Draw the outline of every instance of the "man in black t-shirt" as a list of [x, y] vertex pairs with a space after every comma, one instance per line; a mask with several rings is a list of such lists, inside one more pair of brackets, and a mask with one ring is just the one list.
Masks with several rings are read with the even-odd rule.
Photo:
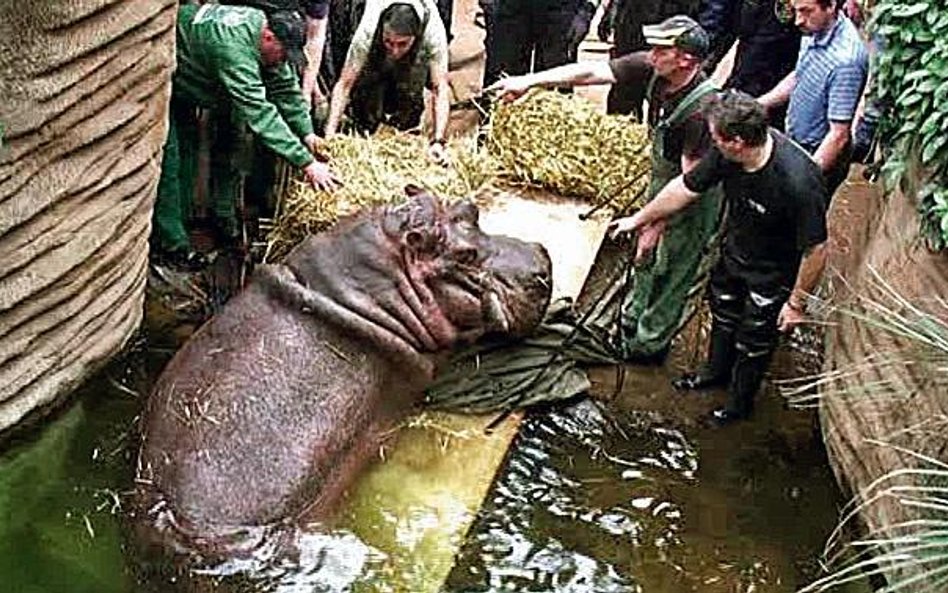
[[[501, 79], [486, 90], [499, 93], [503, 99], [515, 99], [532, 87], [570, 86], [609, 83], [629, 84], [643, 88], [649, 104], [647, 116], [652, 142], [650, 181], [646, 198], [651, 199], [670, 180], [698, 163], [711, 144], [708, 128], [700, 108], [701, 100], [717, 90], [702, 72], [702, 61], [708, 50], [707, 35], [697, 22], [683, 14], [643, 28], [643, 35], [652, 48], [646, 52], [636, 52], [607, 62], [593, 61], [571, 64], [532, 74]], [[662, 364], [674, 336], [694, 299], [689, 298], [718, 225], [720, 190], [715, 186], [708, 186], [700, 199], [689, 205], [665, 227], [665, 220], [643, 229], [638, 241], [639, 252], [648, 250], [661, 241], [651, 261], [637, 255], [633, 289], [623, 297], [619, 332], [622, 355], [625, 361], [640, 364]]]
[[750, 96], [737, 91], [727, 91], [708, 102], [705, 110], [715, 147], [690, 171], [673, 179], [653, 200], [635, 215], [613, 222], [612, 234], [642, 229], [680, 210], [708, 188], [722, 182], [728, 210], [720, 258], [711, 277], [710, 296], [713, 323], [707, 363], [698, 372], [687, 374], [674, 383], [680, 389], [699, 389], [728, 384], [730, 398], [726, 407], [714, 411], [714, 419], [721, 424], [748, 417], [753, 409], [753, 398], [760, 385], [781, 331], [787, 331], [804, 320], [806, 300], [821, 276], [826, 261], [826, 192], [819, 167], [804, 150], [775, 130], [768, 129], [764, 109]]

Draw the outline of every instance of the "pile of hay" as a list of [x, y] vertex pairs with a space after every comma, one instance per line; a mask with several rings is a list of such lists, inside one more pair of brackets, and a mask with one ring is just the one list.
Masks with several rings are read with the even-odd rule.
[[608, 204], [620, 212], [636, 206], [648, 182], [650, 145], [646, 127], [629, 117], [603, 115], [586, 99], [549, 91], [533, 91], [520, 101], [495, 106], [487, 138], [487, 150], [478, 147], [474, 137], [454, 139], [447, 144], [453, 166], [441, 167], [426, 158], [427, 140], [422, 136], [397, 133], [380, 133], [370, 138], [337, 135], [324, 144], [333, 167], [345, 185], [333, 193], [318, 191], [287, 173], [275, 190], [278, 211], [267, 238], [266, 262], [279, 259], [308, 234], [325, 230], [341, 217], [367, 207], [404, 201], [404, 186], [414, 183], [450, 201], [473, 197], [485, 185], [498, 177], [509, 183], [538, 186], [559, 194], [588, 200], [595, 205]]
[[327, 140], [324, 147], [334, 169], [345, 185], [332, 193], [316, 190], [297, 178], [289, 177], [275, 190], [277, 197], [277, 214], [267, 238], [266, 261], [273, 261], [282, 257], [308, 234], [329, 228], [341, 217], [375, 205], [402, 202], [405, 198], [404, 187], [409, 184], [420, 186], [449, 201], [472, 197], [486, 183], [497, 176], [497, 162], [485, 151], [478, 149], [473, 138], [452, 139], [447, 146], [453, 165], [444, 167], [430, 161], [426, 155], [428, 140], [422, 136], [396, 133], [376, 134], [370, 138], [340, 135]]
[[650, 143], [647, 127], [628, 116], [605, 115], [594, 104], [583, 98], [552, 91], [535, 90], [513, 103], [498, 102], [492, 114], [487, 144], [488, 150], [501, 161], [504, 177], [511, 182], [541, 186], [561, 195], [580, 197], [596, 204], [608, 202], [620, 212], [638, 204], [648, 183]]

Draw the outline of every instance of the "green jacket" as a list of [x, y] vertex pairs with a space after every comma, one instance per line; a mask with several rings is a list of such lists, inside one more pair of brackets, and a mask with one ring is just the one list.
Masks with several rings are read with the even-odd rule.
[[260, 38], [266, 19], [264, 11], [248, 7], [205, 4], [201, 6], [187, 5], [179, 7], [177, 29], [177, 66], [173, 80], [173, 95], [205, 108], [229, 106], [237, 120], [246, 124], [271, 149], [297, 167], [304, 167], [313, 161], [313, 156], [300, 139], [314, 131], [296, 76], [286, 62], [270, 69], [261, 65]]

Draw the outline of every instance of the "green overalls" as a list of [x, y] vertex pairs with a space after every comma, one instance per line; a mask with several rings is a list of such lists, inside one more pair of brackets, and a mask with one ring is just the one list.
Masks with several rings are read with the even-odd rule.
[[261, 11], [250, 7], [206, 4], [201, 6], [187, 5], [179, 7], [176, 38], [177, 66], [174, 75], [168, 137], [165, 144], [154, 214], [154, 238], [157, 247], [170, 251], [190, 248], [185, 223], [189, 217], [196, 169], [198, 129], [195, 114], [197, 107], [215, 111], [215, 123], [220, 129], [213, 151], [211, 167], [214, 216], [223, 221], [233, 219], [235, 200], [240, 176], [234, 169], [241, 159], [234, 148], [241, 148], [239, 129], [245, 126], [271, 150], [300, 169], [314, 160], [301, 139], [314, 131], [296, 76], [287, 63], [268, 68], [261, 65], [260, 38], [267, 16]]
[[[651, 262], [636, 268], [633, 288], [626, 296], [622, 304], [620, 337], [622, 352], [625, 357], [657, 354], [666, 349], [684, 318], [683, 314], [703, 260], [708, 253], [717, 228], [722, 192], [718, 186], [700, 196], [697, 200], [669, 219], [664, 233]], [[664, 152], [665, 135], [672, 129], [686, 121], [700, 106], [701, 99], [716, 90], [712, 82], [707, 79], [696, 86], [669, 115], [659, 120], [653, 128], [651, 160], [652, 170], [648, 191], [648, 199], [652, 200], [668, 182], [682, 173], [680, 154], [676, 160], [666, 160]], [[647, 96], [652, 98], [655, 76], [648, 84]]]

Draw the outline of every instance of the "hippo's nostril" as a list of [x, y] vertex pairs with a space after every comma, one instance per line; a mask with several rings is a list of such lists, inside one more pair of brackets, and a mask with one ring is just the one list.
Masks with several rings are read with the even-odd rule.
[[479, 255], [477, 249], [472, 248], [457, 249], [454, 254], [454, 259], [459, 263], [467, 265], [471, 265], [477, 262]]

